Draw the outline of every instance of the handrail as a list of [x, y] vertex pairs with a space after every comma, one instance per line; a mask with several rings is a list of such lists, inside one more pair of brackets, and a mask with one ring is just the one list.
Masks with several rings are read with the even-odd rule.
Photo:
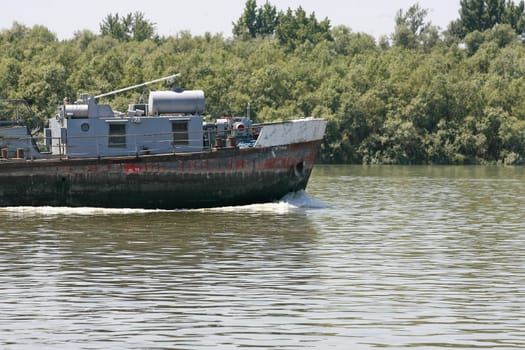
[[[52, 137], [24, 135], [4, 135], [2, 139], [11, 145], [10, 152], [14, 152], [16, 148], [23, 147], [27, 159], [48, 158], [58, 158], [65, 157], [78, 158], [87, 157], [90, 153], [93, 157], [104, 158], [119, 156], [136, 156], [175, 153], [210, 152], [214, 150], [214, 145], [210, 143], [210, 134], [219, 132], [208, 130], [204, 133], [200, 132], [159, 132], [131, 133], [125, 134], [126, 142], [120, 146], [117, 142], [113, 147], [108, 147], [109, 135], [94, 135], [68, 136], [68, 143], [62, 143], [61, 137]], [[80, 149], [72, 145], [74, 139], [81, 139], [86, 140]], [[174, 140], [174, 134], [188, 135], [183, 139], [177, 139], [178, 145]], [[93, 152], [84, 152], [85, 148]], [[40, 153], [39, 148], [45, 151]], [[234, 147], [225, 145], [223, 147]]]

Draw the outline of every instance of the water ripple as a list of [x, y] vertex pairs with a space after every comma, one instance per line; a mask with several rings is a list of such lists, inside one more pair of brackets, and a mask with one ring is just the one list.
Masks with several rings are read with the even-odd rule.
[[0, 347], [7, 349], [234, 349], [251, 347], [269, 349], [408, 349], [482, 348], [513, 349], [525, 348], [525, 227], [523, 172], [518, 169], [422, 167], [318, 167], [307, 193], [268, 205], [188, 211], [116, 211], [58, 208], [0, 208]]

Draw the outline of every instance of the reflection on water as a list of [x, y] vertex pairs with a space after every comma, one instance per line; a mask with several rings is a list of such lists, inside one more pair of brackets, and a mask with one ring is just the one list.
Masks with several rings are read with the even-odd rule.
[[216, 349], [257, 347], [266, 349], [433, 348], [525, 348], [525, 201], [524, 170], [520, 168], [442, 167], [388, 167], [322, 166], [315, 169], [307, 194], [291, 196], [279, 203], [231, 208], [184, 211], [157, 211], [53, 208], [0, 208], [0, 348], [13, 349]]

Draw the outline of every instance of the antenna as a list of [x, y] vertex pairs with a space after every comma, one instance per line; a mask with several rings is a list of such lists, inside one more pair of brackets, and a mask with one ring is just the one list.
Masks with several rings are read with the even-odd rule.
[[106, 93], [95, 96], [94, 95], [94, 99], [98, 99], [104, 97], [127, 91], [141, 87], [159, 82], [173, 79], [181, 75], [178, 73], [176, 74], [161, 78], [146, 82], [132, 86], [120, 89]]

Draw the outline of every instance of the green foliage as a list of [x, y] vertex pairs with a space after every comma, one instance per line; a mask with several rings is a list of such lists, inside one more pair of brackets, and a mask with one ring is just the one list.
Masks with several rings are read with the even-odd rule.
[[142, 12], [128, 13], [126, 16], [120, 17], [118, 13], [114, 15], [111, 14], [107, 15], [100, 25], [100, 31], [101, 35], [108, 35], [119, 41], [123, 42], [132, 40], [137, 41], [143, 41], [149, 39], [153, 39], [155, 36], [155, 24], [147, 20]]
[[[442, 33], [426, 19], [427, 11], [415, 5], [404, 11], [400, 10], [395, 20], [396, 29], [390, 38], [376, 39], [368, 34], [354, 32], [347, 26], [330, 27], [328, 19], [320, 21], [300, 8], [281, 12], [267, 2], [261, 7], [249, 0], [241, 17], [234, 27], [235, 38], [225, 38], [220, 35], [193, 36], [187, 32], [160, 38], [150, 31], [144, 37], [133, 32], [134, 19], [154, 27], [143, 17], [108, 15], [101, 25], [107, 32], [96, 34], [89, 31], [77, 32], [72, 40], [58, 41], [55, 35], [42, 26], [29, 27], [16, 23], [9, 29], [0, 31], [0, 98], [27, 98], [42, 121], [54, 115], [56, 106], [66, 97], [74, 101], [80, 93], [98, 94], [176, 73], [182, 73], [176, 83], [183, 88], [205, 90], [207, 113], [212, 118], [224, 115], [245, 115], [248, 104], [255, 122], [313, 116], [327, 118], [329, 122], [320, 155], [320, 161], [338, 163], [449, 164], [485, 163], [525, 164], [525, 48], [511, 23], [482, 28], [465, 33], [462, 46], [446, 32]], [[153, 86], [106, 98], [102, 102], [111, 104], [118, 110], [125, 110], [130, 102], [144, 101], [148, 89], [164, 89], [174, 87], [160, 83]]]
[[421, 8], [417, 2], [416, 4], [411, 6], [407, 11], [399, 10], [395, 19], [396, 27], [392, 38], [395, 46], [399, 46], [408, 49], [422, 49], [428, 52], [439, 42], [439, 33], [437, 27], [431, 25], [431, 23], [427, 21], [428, 10]]
[[278, 24], [277, 8], [271, 5], [268, 1], [262, 7], [257, 8], [256, 0], [247, 0], [244, 11], [242, 15], [237, 22], [233, 24], [233, 33], [235, 37], [247, 39], [259, 36], [271, 36], [273, 35]]
[[406, 12], [400, 9], [397, 14], [395, 20], [397, 26], [401, 25], [406, 27], [414, 35], [421, 35], [422, 33], [429, 25], [426, 21], [426, 18], [428, 14], [428, 9], [422, 9], [418, 3], [414, 4]]
[[463, 38], [469, 33], [476, 31], [483, 32], [490, 29], [499, 24], [507, 24], [511, 26], [517, 35], [525, 34], [525, 2], [522, 0], [516, 5], [513, 0], [461, 0], [459, 13], [461, 17], [456, 21], [452, 22], [449, 28], [452, 33], [458, 37]]
[[308, 17], [304, 10], [300, 7], [294, 12], [290, 8], [285, 12], [279, 12], [279, 24], [276, 29], [276, 36], [280, 44], [293, 50], [303, 43], [307, 42], [315, 44], [325, 41], [333, 41], [330, 30], [330, 22], [327, 18], [320, 22], [316, 18], [315, 13], [311, 13]]
[[233, 24], [233, 33], [236, 37], [253, 38], [257, 37], [257, 29], [258, 31], [257, 22], [257, 7], [256, 0], [247, 0], [244, 11], [242, 15], [237, 22]]
[[233, 33], [236, 38], [247, 39], [252, 39], [258, 37], [270, 37], [275, 35], [278, 41], [282, 46], [293, 50], [302, 44], [307, 42], [316, 44], [325, 40], [332, 40], [330, 29], [330, 23], [327, 18], [320, 22], [316, 18], [315, 13], [312, 13], [308, 16], [304, 10], [300, 7], [294, 11], [288, 7], [287, 12], [279, 11], [267, 1], [262, 7], [257, 8], [256, 0], [247, 0], [244, 11], [236, 23], [233, 23]]

